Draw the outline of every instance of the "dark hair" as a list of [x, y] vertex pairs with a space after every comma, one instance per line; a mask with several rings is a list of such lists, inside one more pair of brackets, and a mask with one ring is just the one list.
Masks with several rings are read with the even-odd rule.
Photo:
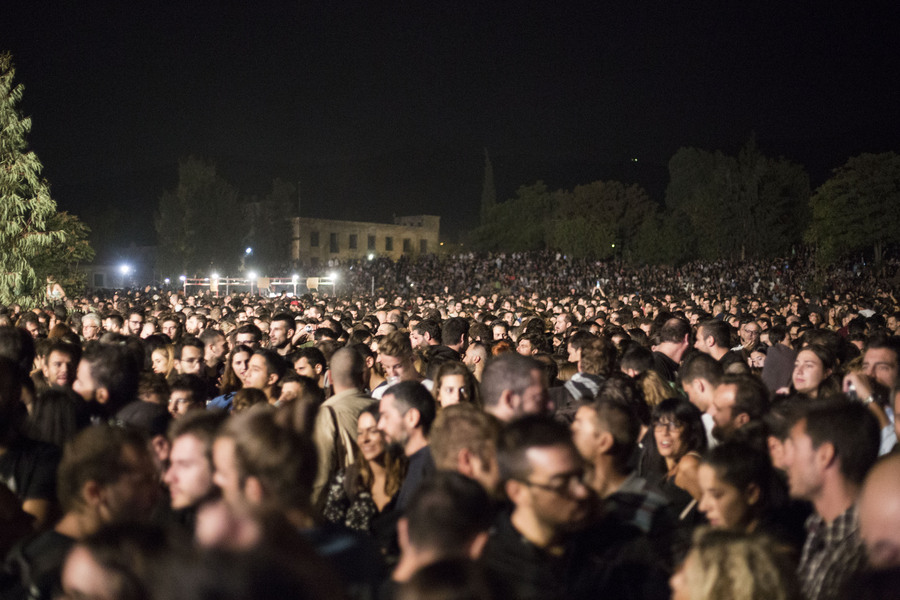
[[727, 349], [731, 348], [731, 341], [732, 327], [724, 321], [716, 319], [712, 319], [702, 322], [699, 326], [697, 333], [698, 337], [713, 337], [714, 342], [717, 347]]
[[501, 433], [498, 451], [498, 461], [502, 480], [524, 480], [531, 474], [531, 466], [526, 456], [527, 451], [531, 448], [542, 447], [564, 446], [571, 449], [577, 457], [578, 453], [573, 443], [570, 430], [565, 425], [548, 417], [537, 415], [527, 415], [510, 423]]
[[636, 342], [626, 344], [620, 363], [621, 369], [632, 369], [640, 373], [654, 368], [654, 359], [652, 351]]
[[175, 346], [175, 360], [181, 360], [182, 352], [185, 347], [193, 347], [199, 350], [201, 354], [201, 358], [205, 353], [205, 345], [200, 339], [192, 335], [185, 335]]
[[423, 434], [427, 436], [436, 417], [436, 407], [434, 398], [428, 390], [420, 383], [416, 381], [401, 381], [387, 388], [382, 397], [392, 395], [400, 413], [405, 414], [413, 408], [419, 412], [419, 424], [422, 428]]
[[306, 358], [308, 363], [314, 368], [317, 365], [321, 366], [323, 374], [328, 367], [326, 358], [322, 351], [315, 347], [301, 347], [294, 352], [290, 357], [291, 364], [296, 363], [301, 358]]
[[90, 423], [87, 407], [83, 399], [75, 392], [69, 388], [52, 387], [43, 392], [33, 401], [31, 411], [26, 422], [26, 432], [30, 438], [49, 443], [62, 447], [80, 431]]
[[769, 393], [759, 378], [746, 374], [724, 374], [718, 385], [735, 385], [735, 400], [732, 410], [732, 416], [735, 417], [741, 414], [747, 414], [751, 420], [760, 420], [768, 410], [769, 398]]
[[279, 383], [284, 376], [288, 369], [288, 366], [283, 358], [276, 352], [270, 349], [259, 349], [253, 352], [253, 356], [261, 356], [265, 360], [268, 373], [277, 375], [277, 380]]
[[442, 332], [441, 327], [438, 322], [430, 319], [421, 319], [413, 329], [413, 330], [421, 335], [428, 333], [432, 339], [440, 345], [442, 338]]
[[595, 402], [587, 405], [595, 411], [596, 417], [602, 428], [612, 436], [613, 444], [607, 453], [614, 460], [614, 468], [620, 473], [630, 472], [629, 464], [638, 445], [641, 423], [637, 415], [631, 406], [620, 401], [605, 399], [601, 393], [601, 398]]
[[725, 442], [710, 449], [701, 461], [714, 469], [718, 478], [744, 493], [750, 485], [755, 485], [759, 491], [759, 501], [752, 507], [757, 517], [770, 506], [775, 474], [768, 454], [755, 446], [741, 442]]
[[681, 437], [682, 443], [682, 454], [679, 458], [689, 452], [696, 452], [702, 454], [707, 448], [708, 443], [706, 431], [702, 421], [702, 413], [693, 403], [681, 398], [667, 398], [659, 403], [654, 409], [652, 415], [652, 423], [657, 423], [664, 417], [668, 417], [684, 427]]
[[96, 389], [105, 388], [108, 393], [108, 399], [106, 403], [106, 412], [111, 415], [136, 397], [140, 369], [132, 356], [124, 346], [104, 345], [94, 342], [86, 345], [82, 360], [87, 362]]
[[827, 442], [831, 443], [840, 462], [840, 471], [847, 480], [856, 485], [861, 485], [867, 473], [877, 459], [880, 445], [880, 430], [877, 420], [869, 409], [863, 403], [840, 400], [815, 405], [806, 415], [806, 429], [815, 449]]
[[491, 525], [493, 513], [487, 492], [478, 482], [454, 471], [438, 471], [421, 483], [412, 496], [404, 514], [407, 521], [410, 542], [419, 549], [434, 549], [443, 554], [461, 555], [476, 535], [487, 530]]
[[658, 329], [657, 336], [660, 343], [665, 342], [680, 343], [684, 341], [685, 337], [689, 335], [691, 328], [689, 323], [684, 319], [677, 317], [671, 317]]
[[199, 376], [191, 374], [177, 374], [172, 377], [169, 383], [170, 393], [177, 390], [190, 392], [192, 399], [192, 404], [203, 407], [206, 399], [207, 399], [206, 386], [204, 382]]
[[682, 385], [689, 384], [696, 379], [703, 379], [707, 381], [714, 387], [719, 384], [723, 375], [723, 369], [720, 363], [707, 354], [700, 352], [694, 352], [685, 360], [679, 371], [679, 375]]
[[598, 400], [619, 402], [629, 407], [635, 414], [642, 425], [649, 425], [651, 421], [651, 410], [644, 398], [642, 392], [633, 379], [622, 373], [613, 373], [602, 385], [598, 393]]

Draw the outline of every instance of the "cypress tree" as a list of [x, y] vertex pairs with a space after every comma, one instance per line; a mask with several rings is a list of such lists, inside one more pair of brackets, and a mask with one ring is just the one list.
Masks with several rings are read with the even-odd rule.
[[34, 152], [28, 149], [26, 138], [31, 129], [31, 119], [22, 116], [17, 108], [23, 94], [24, 86], [13, 82], [15, 73], [11, 55], [3, 52], [0, 56], [0, 304], [19, 303], [27, 307], [39, 304], [45, 299], [45, 282], [41, 281], [32, 264], [34, 260], [54, 244], [66, 240], [63, 231], [48, 231], [49, 220], [56, 214], [56, 205], [50, 196], [49, 185], [41, 176], [42, 165]]

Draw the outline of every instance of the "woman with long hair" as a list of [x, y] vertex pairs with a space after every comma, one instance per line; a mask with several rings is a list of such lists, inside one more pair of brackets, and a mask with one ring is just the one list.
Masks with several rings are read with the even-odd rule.
[[235, 392], [243, 387], [243, 383], [242, 379], [248, 368], [250, 358], [253, 353], [252, 347], [241, 344], [234, 347], [229, 354], [225, 362], [225, 368], [219, 386], [219, 390], [221, 394], [229, 394]]
[[377, 428], [379, 405], [376, 401], [362, 412], [358, 420], [357, 441], [359, 451], [353, 464], [337, 473], [329, 485], [322, 515], [330, 522], [342, 524], [354, 530], [368, 532], [374, 518], [388, 506], [398, 493], [406, 471], [407, 461], [404, 454], [388, 446], [382, 434]]
[[447, 361], [440, 366], [434, 380], [433, 392], [439, 409], [454, 404], [466, 402], [482, 408], [478, 384], [472, 373], [465, 364], [457, 361]]
[[840, 392], [840, 380], [837, 373], [838, 365], [837, 360], [833, 352], [824, 346], [814, 344], [806, 346], [799, 351], [795, 360], [791, 386], [788, 391], [802, 394], [812, 399], [823, 398]]
[[665, 493], [681, 520], [686, 520], [695, 514], [696, 505], [702, 495], [697, 473], [702, 453], [707, 449], [707, 438], [699, 409], [687, 400], [676, 398], [662, 400], [653, 410], [652, 427], [657, 454], [664, 459], [667, 471], [659, 484], [661, 490]]

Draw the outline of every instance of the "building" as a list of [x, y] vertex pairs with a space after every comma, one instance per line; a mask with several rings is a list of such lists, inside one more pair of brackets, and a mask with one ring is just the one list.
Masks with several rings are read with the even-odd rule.
[[313, 267], [326, 265], [330, 259], [362, 259], [371, 255], [388, 257], [395, 260], [403, 256], [415, 256], [438, 252], [440, 217], [431, 215], [416, 216], [396, 217], [394, 224], [334, 220], [299, 217], [293, 219], [293, 237], [291, 251], [292, 259], [302, 265]]

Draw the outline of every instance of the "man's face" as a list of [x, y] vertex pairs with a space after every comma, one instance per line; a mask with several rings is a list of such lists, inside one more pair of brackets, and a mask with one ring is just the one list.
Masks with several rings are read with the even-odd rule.
[[817, 452], [810, 437], [806, 431], [806, 419], [802, 419], [793, 426], [784, 447], [784, 465], [788, 475], [789, 490], [791, 497], [811, 501], [818, 495], [822, 487], [823, 474], [817, 463]]
[[185, 330], [187, 334], [196, 335], [199, 331], [200, 327], [199, 325], [199, 321], [195, 315], [191, 315], [186, 319], [185, 326]]
[[86, 360], [82, 359], [78, 365], [76, 378], [73, 384], [73, 390], [78, 393], [87, 403], [96, 399], [96, 383], [93, 378], [90, 371], [90, 365]]
[[176, 418], [180, 418], [189, 411], [194, 403], [193, 394], [187, 390], [176, 389], [171, 391], [168, 404], [169, 412]]
[[578, 408], [573, 422], [571, 426], [573, 441], [581, 456], [588, 461], [593, 461], [597, 451], [597, 447], [600, 435], [602, 432], [599, 426], [596, 411], [592, 408], [586, 405]]
[[207, 358], [206, 363], [213, 364], [223, 360], [228, 350], [228, 346], [226, 338], [223, 336], [217, 336], [213, 341], [206, 345]]
[[161, 328], [161, 332], [169, 337], [169, 338], [174, 340], [176, 336], [178, 330], [178, 326], [177, 322], [171, 320], [167, 320], [162, 322]]
[[399, 381], [407, 381], [417, 379], [418, 375], [413, 365], [411, 357], [397, 357], [385, 355], [379, 355], [379, 359], [385, 372], [385, 376], [389, 380], [396, 378]]
[[281, 348], [290, 342], [291, 337], [293, 333], [293, 329], [289, 329], [285, 321], [279, 320], [271, 322], [269, 329], [269, 340], [270, 346], [277, 348]]
[[380, 399], [378, 428], [382, 433], [387, 443], [403, 447], [409, 439], [409, 432], [404, 417], [406, 413], [401, 413], [394, 398], [393, 394], [387, 393]]
[[493, 340], [497, 341], [504, 340], [508, 338], [507, 332], [505, 327], [501, 326], [494, 326], [492, 329]]
[[26, 329], [32, 338], [37, 339], [40, 334], [40, 328], [39, 324], [35, 322], [30, 321], [25, 324]]
[[898, 367], [897, 355], [891, 350], [887, 348], [874, 348], [866, 351], [863, 360], [863, 369], [864, 373], [889, 389], [893, 389], [897, 381]]
[[204, 365], [204, 354], [202, 350], [193, 346], [184, 346], [182, 349], [181, 358], [179, 361], [179, 369], [181, 374], [190, 374], [199, 375]]
[[247, 502], [243, 492], [243, 487], [235, 458], [235, 442], [231, 438], [221, 437], [215, 440], [213, 447], [213, 454], [214, 472], [212, 481], [221, 491], [223, 500], [231, 507], [238, 509], [246, 507]]
[[409, 335], [411, 344], [413, 349], [416, 350], [425, 348], [427, 345], [427, 341], [424, 335], [417, 331], [412, 330]]
[[95, 321], [91, 320], [85, 320], [82, 324], [82, 335], [85, 340], [94, 340], [99, 339], [100, 335], [100, 327]]
[[571, 343], [567, 345], [568, 356], [567, 360], [574, 364], [579, 364], [581, 357], [581, 349], [577, 348]]
[[714, 424], [712, 432], [715, 438], [719, 440], [724, 440], [738, 428], [734, 422], [733, 408], [735, 403], [736, 385], [732, 384], [722, 384], [717, 387], [715, 391], [707, 412], [712, 416]]
[[270, 380], [270, 375], [266, 361], [264, 357], [255, 353], [250, 359], [248, 363], [248, 368], [244, 377], [244, 383], [246, 387], [264, 390], [271, 385]]
[[760, 327], [754, 320], [745, 324], [740, 331], [740, 336], [743, 347], [750, 348], [755, 346], [759, 343], [760, 335]]
[[139, 315], [133, 314], [128, 317], [127, 326], [128, 334], [132, 336], [139, 336], [141, 332], [143, 325], [143, 318]]
[[523, 485], [524, 489], [515, 499], [516, 511], [522, 510], [543, 526], [558, 530], [576, 524], [587, 516], [589, 492], [582, 481], [584, 473], [582, 461], [569, 446], [561, 446], [534, 447], [527, 449], [526, 455], [531, 471]]
[[213, 487], [212, 476], [212, 467], [207, 459], [205, 444], [195, 436], [190, 434], [186, 434], [174, 439], [170, 453], [170, 465], [164, 476], [164, 481], [169, 488], [171, 499], [171, 507], [176, 510], [194, 505], [209, 495]]
[[521, 395], [514, 394], [512, 398], [512, 403], [517, 416], [529, 414], [543, 414], [547, 412], [548, 408], [548, 393], [543, 371], [535, 369], [530, 372], [531, 378], [531, 382]]
[[235, 345], [246, 345], [254, 349], [258, 349], [260, 343], [255, 338], [254, 333], [240, 333], [235, 335]]
[[310, 363], [307, 357], [301, 355], [294, 364], [295, 371], [302, 376], [308, 377], [314, 380], [318, 380], [320, 375], [320, 374], [316, 372], [315, 366]]
[[50, 352], [43, 364], [42, 371], [48, 384], [64, 387], [71, 387], [75, 379], [76, 371], [76, 365], [71, 355], [67, 353], [55, 350]]
[[522, 355], [528, 356], [532, 356], [536, 351], [532, 344], [530, 340], [526, 339], [521, 339], [517, 344], [517, 352]]
[[698, 330], [694, 346], [697, 350], [706, 354], [711, 354], [711, 349], [708, 343], [708, 338], [706, 337], [704, 329], [701, 326]]
[[471, 456], [471, 460], [473, 469], [471, 475], [493, 498], [499, 495], [500, 474], [496, 448], [493, 441], [487, 441], [480, 457], [476, 452]]

